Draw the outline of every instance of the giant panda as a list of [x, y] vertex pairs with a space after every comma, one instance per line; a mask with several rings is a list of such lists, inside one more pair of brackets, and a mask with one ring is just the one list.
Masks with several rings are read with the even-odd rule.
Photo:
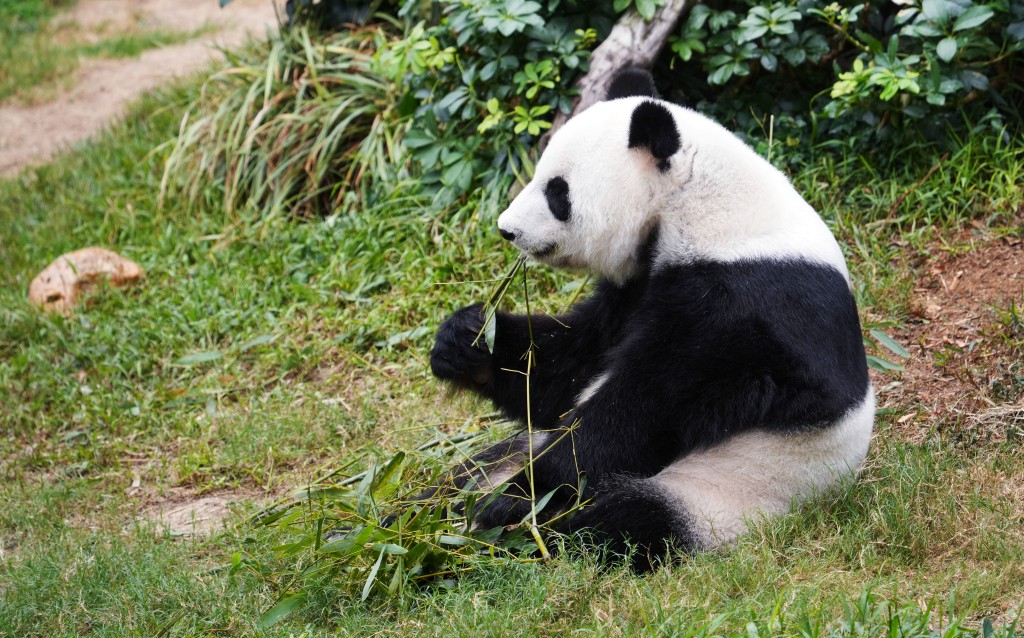
[[[734, 541], [754, 519], [786, 513], [794, 504], [857, 472], [865, 459], [873, 426], [874, 402], [857, 310], [844, 257], [830, 230], [784, 175], [715, 121], [657, 97], [650, 74], [630, 69], [614, 79], [607, 98], [575, 116], [554, 134], [537, 164], [534, 177], [497, 219], [498, 233], [533, 260], [555, 267], [586, 271], [600, 278], [592, 295], [559, 317], [497, 313], [492, 353], [479, 337], [485, 319], [480, 304], [458, 310], [441, 324], [429, 359], [435, 377], [484, 396], [510, 417], [533, 427], [487, 450], [452, 473], [454, 486], [505, 487], [473, 517], [478, 529], [521, 522], [531, 512], [530, 495], [555, 494], [543, 512], [548, 517], [580, 499], [584, 506], [556, 524], [629, 558], [639, 572], [655, 567], [673, 547], [684, 552], [711, 550]], [[534, 363], [527, 379], [527, 352], [533, 342]], [[527, 463], [532, 445], [532, 491]]]

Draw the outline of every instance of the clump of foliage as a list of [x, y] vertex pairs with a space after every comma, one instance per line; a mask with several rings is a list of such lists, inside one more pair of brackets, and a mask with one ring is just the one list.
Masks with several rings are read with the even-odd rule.
[[572, 79], [585, 68], [590, 48], [609, 27], [614, 14], [604, 3], [546, 2], [546, 6], [531, 0], [488, 0], [481, 2], [442, 0], [436, 3], [443, 18], [434, 24], [418, 20], [380, 56], [391, 69], [390, 76], [403, 87], [402, 106], [414, 122], [404, 142], [426, 185], [438, 189], [444, 199], [457, 197], [475, 185], [505, 191], [513, 179], [531, 168], [530, 151], [538, 137], [548, 128], [556, 111], [570, 113], [572, 105]]
[[842, 137], [867, 151], [874, 140], [913, 137], [920, 130], [931, 140], [943, 138], [948, 131], [988, 116], [995, 126], [1020, 127], [1024, 96], [1022, 54], [1024, 50], [1024, 4], [1003, 1], [931, 0], [869, 1], [850, 6], [825, 0], [781, 1], [746, 0], [726, 6], [715, 2], [695, 6], [671, 44], [675, 96], [719, 117], [729, 126], [760, 135], [770, 115], [780, 121], [795, 145], [802, 129], [809, 131], [811, 143]]
[[[474, 513], [504, 493], [508, 483], [491, 490], [475, 484], [471, 477], [466, 485], [454, 485], [451, 467], [459, 467], [483, 447], [488, 431], [503, 430], [497, 413], [485, 419], [498, 427], [477, 428], [452, 435], [439, 431], [433, 440], [418, 447], [414, 456], [399, 452], [385, 462], [341, 481], [336, 477], [352, 465], [346, 465], [306, 488], [296, 498], [274, 506], [256, 516], [257, 524], [270, 527], [276, 558], [287, 566], [276, 568], [239, 552], [232, 557], [232, 570], [250, 569], [284, 592], [262, 620], [269, 625], [307, 604], [312, 592], [326, 589], [347, 591], [365, 601], [374, 591], [393, 597], [402, 595], [409, 584], [431, 583], [476, 570], [484, 560], [499, 558], [530, 562], [551, 557], [544, 536], [553, 537], [552, 523], [574, 513], [581, 502], [551, 516], [538, 520], [554, 493], [534, 494], [531, 486], [531, 510], [518, 525], [484, 529], [474, 527]], [[518, 273], [522, 274], [525, 294], [527, 285], [525, 259], [522, 255], [495, 285], [484, 308], [487, 319], [477, 338], [493, 350], [495, 312]], [[534, 434], [528, 418], [527, 434]], [[533, 364], [531, 350], [526, 370]], [[532, 463], [532, 446], [527, 464]]]
[[[354, 16], [372, 26], [328, 35], [311, 35], [305, 26], [286, 27], [278, 40], [235, 60], [237, 68], [217, 74], [195, 106], [168, 165], [168, 176], [192, 202], [226, 200], [229, 208], [252, 207], [262, 216], [283, 208], [304, 215], [372, 204], [398, 178], [409, 178], [442, 209], [477, 188], [486, 191], [488, 208], [531, 171], [537, 139], [549, 129], [554, 114], [571, 110], [574, 78], [586, 70], [590, 49], [605, 36], [619, 13], [632, 9], [651, 18], [662, 3], [657, 0], [584, 3], [573, 0], [431, 0], [382, 3], [298, 2], [294, 22], [324, 25], [323, 13]], [[996, 128], [1021, 129], [1024, 7], [1008, 1], [938, 0], [869, 1], [849, 7], [823, 0], [744, 0], [739, 3], [695, 3], [654, 72], [667, 97], [711, 114], [782, 163], [800, 158], [822, 142], [842, 138], [865, 154], [879, 141], [950, 141], [964, 128], [983, 122]], [[379, 9], [396, 11], [394, 18], [372, 13]]]
[[365, 28], [325, 35], [306, 26], [284, 27], [279, 35], [231, 59], [231, 67], [212, 76], [184, 123], [166, 167], [164, 192], [184, 195], [190, 202], [216, 206], [222, 199], [231, 210], [250, 207], [263, 217], [281, 209], [304, 215], [373, 204], [376, 196], [386, 196], [395, 179], [411, 178], [441, 205], [452, 203], [477, 187], [502, 197], [514, 180], [531, 169], [530, 151], [557, 111], [570, 112], [573, 77], [585, 69], [590, 47], [610, 28], [615, 13], [608, 2], [595, 7], [576, 1], [488, 0], [480, 4], [459, 0], [438, 0], [432, 3], [405, 2], [396, 18], [383, 18]]
[[383, 30], [374, 28], [316, 38], [305, 28], [283, 29], [280, 36], [251, 46], [239, 54], [229, 53], [229, 66], [209, 78], [186, 114], [166, 164], [161, 196], [184, 196], [190, 203], [205, 203], [212, 207], [223, 205], [231, 212], [254, 208], [264, 216], [284, 209], [298, 215], [321, 215], [346, 203], [346, 195], [365, 203], [389, 192], [386, 186], [401, 174], [398, 147], [401, 125], [394, 113], [395, 87], [381, 72], [374, 55], [387, 37]]
[[[449, 436], [441, 433], [433, 440], [419, 447], [414, 455], [400, 453], [353, 476], [339, 480], [337, 472], [301, 491], [294, 499], [265, 510], [254, 518], [255, 525], [267, 528], [275, 560], [266, 561], [248, 552], [232, 556], [232, 571], [247, 570], [274, 584], [280, 593], [277, 602], [265, 612], [262, 621], [266, 626], [311, 603], [320, 591], [331, 590], [364, 600], [374, 595], [401, 598], [409, 585], [442, 582], [477, 568], [481, 562], [497, 558], [518, 561], [536, 561], [543, 539], [530, 533], [530, 525], [470, 531], [475, 509], [487, 503], [492, 494], [471, 489], [419, 502], [412, 499], [426, 487], [444, 483], [444, 469], [456, 460], [468, 458], [486, 436], [482, 430]], [[537, 513], [544, 508], [545, 498], [536, 505]]]

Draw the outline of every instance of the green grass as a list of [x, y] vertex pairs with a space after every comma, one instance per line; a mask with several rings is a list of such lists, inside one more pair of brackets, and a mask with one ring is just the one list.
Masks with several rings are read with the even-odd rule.
[[[145, 99], [121, 126], [57, 162], [0, 184], [0, 469], [0, 636], [169, 636], [470, 635], [965, 635], [991, 618], [994, 635], [1009, 636], [1024, 599], [1023, 496], [1018, 488], [1024, 465], [1019, 440], [964, 441], [954, 423], [938, 423], [923, 443], [904, 441], [894, 424], [912, 405], [882, 414], [865, 476], [792, 515], [761, 527], [727, 552], [700, 555], [645, 578], [601, 568], [590, 558], [556, 560], [548, 566], [496, 558], [464, 578], [365, 602], [342, 580], [323, 579], [307, 589], [308, 606], [267, 629], [256, 626], [261, 615], [288, 591], [287, 564], [273, 549], [276, 537], [246, 523], [247, 513], [353, 461], [352, 470], [443, 433], [452, 434], [485, 424], [490, 407], [463, 396], [447, 398], [430, 377], [425, 360], [433, 329], [454, 308], [483, 298], [514, 257], [493, 231], [496, 211], [479, 197], [441, 211], [408, 184], [374, 207], [307, 223], [242, 207], [230, 213], [204, 199], [158, 198], [171, 138], [200, 87], [192, 83]], [[919, 184], [938, 158], [925, 148], [890, 163], [821, 153], [793, 180], [825, 214], [847, 249], [866, 325], [905, 322], [919, 259], [976, 222], [992, 234], [1019, 233], [1023, 145], [980, 130]], [[67, 319], [39, 315], [24, 299], [29, 280], [59, 254], [91, 243], [112, 247], [145, 267], [146, 282], [133, 290], [101, 289], [84, 309]], [[206, 539], [175, 538], [146, 522], [145, 514], [173, 496], [230, 491], [245, 495], [252, 505], [232, 516], [225, 532]], [[575, 277], [532, 268], [532, 305], [553, 312], [569, 300]], [[1010, 307], [993, 325], [992, 339], [1020, 348], [1020, 311]], [[1007, 386], [1006, 401], [1018, 401], [1024, 388]], [[513, 286], [509, 301], [522, 307], [522, 294]]]
[[81, 57], [99, 57], [115, 59], [136, 57], [147, 50], [169, 46], [191, 40], [216, 30], [212, 24], [190, 31], [178, 31], [167, 29], [159, 29], [143, 30], [135, 33], [117, 34], [92, 43], [79, 44], [75, 49]]
[[17, 20], [29, 23], [46, 19], [52, 16], [55, 11], [73, 5], [77, 0], [6, 0], [0, 7], [0, 18], [11, 21]]
[[13, 100], [21, 102], [30, 102], [50, 97], [55, 91], [72, 85], [75, 73], [82, 59], [97, 58], [131, 58], [151, 49], [173, 45], [193, 39], [211, 31], [213, 27], [207, 26], [191, 31], [177, 31], [166, 29], [133, 29], [111, 34], [102, 29], [97, 33], [89, 34], [73, 23], [59, 23], [52, 20], [61, 10], [73, 4], [75, 0], [11, 0], [9, 5], [6, 0], [0, 8], [0, 58], [4, 58], [4, 64], [0, 66], [0, 101]]

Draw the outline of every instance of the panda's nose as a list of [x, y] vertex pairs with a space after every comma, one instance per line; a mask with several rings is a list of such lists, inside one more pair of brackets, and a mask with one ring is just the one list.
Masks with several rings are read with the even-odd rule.
[[499, 233], [505, 240], [510, 241], [514, 241], [517, 236], [515, 232], [504, 229], [499, 227]]

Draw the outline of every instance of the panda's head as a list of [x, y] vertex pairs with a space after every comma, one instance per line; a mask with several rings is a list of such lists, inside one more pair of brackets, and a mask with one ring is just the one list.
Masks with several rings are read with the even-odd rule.
[[658, 213], [664, 208], [666, 196], [686, 177], [693, 155], [682, 143], [672, 106], [655, 98], [652, 78], [644, 71], [630, 71], [619, 75], [612, 85], [607, 100], [594, 105], [570, 120], [553, 137], [537, 165], [534, 177], [498, 219], [499, 233], [530, 257], [553, 266], [584, 269], [620, 282], [629, 278], [636, 269], [639, 251], [658, 223]]

